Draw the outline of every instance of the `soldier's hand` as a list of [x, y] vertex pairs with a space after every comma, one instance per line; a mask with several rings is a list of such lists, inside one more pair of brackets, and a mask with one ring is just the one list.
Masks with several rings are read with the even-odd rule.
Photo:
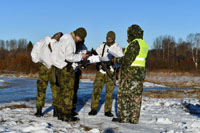
[[87, 59], [88, 55], [89, 54], [82, 54], [82, 59], [85, 59], [83, 60]]
[[116, 63], [116, 59], [115, 56], [112, 60], [113, 63]]

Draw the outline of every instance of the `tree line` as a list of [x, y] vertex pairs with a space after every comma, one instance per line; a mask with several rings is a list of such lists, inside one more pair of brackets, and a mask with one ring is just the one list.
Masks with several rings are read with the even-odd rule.
[[154, 70], [168, 70], [186, 72], [199, 71], [199, 67], [200, 59], [199, 55], [200, 51], [199, 52], [200, 38], [200, 33], [199, 33], [194, 34], [192, 33], [187, 36], [185, 40], [181, 39], [181, 38], [176, 42], [173, 36], [168, 35], [162, 36], [157, 37], [154, 41], [153, 43], [153, 47], [149, 52], [147, 60], [147, 68], [149, 71]]
[[5, 40], [0, 40], [0, 72], [3, 73], [21, 73], [25, 74], [34, 73], [38, 72], [38, 66], [34, 63], [32, 62], [31, 58], [30, 53], [33, 47], [33, 45], [31, 41], [29, 42], [28, 43], [26, 39], [13, 40], [15, 39], [11, 40], [9, 40], [3, 41]]
[[[199, 66], [200, 60], [200, 55], [199, 57], [200, 52], [199, 48], [200, 42], [200, 33], [196, 33], [194, 34], [192, 33], [187, 36], [185, 40], [181, 39], [180, 39], [176, 42], [174, 37], [169, 35], [160, 36], [155, 39], [153, 43], [153, 47], [149, 51], [147, 59], [147, 71], [163, 71], [167, 70], [177, 72], [199, 72], [200, 68]], [[33, 47], [33, 45], [31, 41], [27, 42], [27, 40], [26, 39], [22, 39], [16, 40], [12, 39], [14, 40], [0, 40], [0, 73], [19, 73], [28, 74], [33, 73], [33, 74], [38, 72], [38, 65], [32, 62], [30, 54]], [[96, 68], [94, 67], [89, 67], [94, 69]]]

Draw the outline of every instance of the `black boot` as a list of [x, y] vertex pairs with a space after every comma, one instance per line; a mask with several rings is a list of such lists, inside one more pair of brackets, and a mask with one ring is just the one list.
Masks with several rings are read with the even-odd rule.
[[64, 120], [62, 121], [71, 122], [75, 122], [81, 120], [77, 117], [76, 117], [69, 115], [64, 115]]
[[70, 121], [75, 122], [81, 120], [77, 117], [72, 116], [70, 119]]
[[76, 112], [76, 108], [74, 104], [71, 112], [71, 116], [75, 116], [79, 114]]
[[53, 113], [53, 117], [58, 117], [58, 111], [57, 107], [54, 107]]
[[71, 115], [74, 116], [78, 115], [78, 113], [74, 111], [73, 111]]
[[58, 111], [58, 120], [62, 120], [63, 122], [64, 118], [64, 117], [61, 111], [59, 109]]
[[111, 111], [107, 112], [105, 112], [105, 116], [112, 117], [113, 117], [113, 113], [112, 115]]
[[42, 107], [37, 107], [37, 112], [35, 114], [36, 117], [41, 117], [42, 115]]
[[115, 122], [120, 122], [122, 121], [118, 118], [113, 118], [112, 121]]
[[97, 110], [93, 110], [93, 108], [89, 113], [89, 115], [97, 115]]

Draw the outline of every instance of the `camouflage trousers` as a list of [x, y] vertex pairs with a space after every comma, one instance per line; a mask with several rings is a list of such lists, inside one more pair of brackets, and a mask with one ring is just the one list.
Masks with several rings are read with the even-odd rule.
[[37, 90], [36, 105], [37, 108], [42, 107], [44, 106], [45, 102], [46, 91], [48, 84], [48, 82], [50, 82], [50, 86], [52, 91], [52, 104], [55, 108], [56, 104], [57, 98], [57, 90], [58, 90], [56, 86], [53, 85], [51, 78], [51, 69], [49, 69], [44, 65], [40, 63], [39, 78], [38, 76], [37, 85]]
[[64, 69], [60, 69], [56, 68], [56, 81], [59, 87], [59, 89], [58, 94], [57, 94], [59, 98], [58, 99], [57, 106], [59, 111], [60, 110], [64, 115], [68, 116], [71, 115], [72, 106], [73, 106], [74, 87], [74, 71], [72, 67], [68, 73], [67, 68], [67, 67], [62, 68]]
[[112, 100], [113, 91], [115, 87], [115, 85], [112, 80], [112, 79], [107, 76], [107, 74], [103, 74], [98, 71], [96, 74], [96, 77], [94, 83], [94, 88], [92, 94], [91, 109], [96, 110], [98, 109], [99, 104], [99, 100], [103, 87], [104, 89], [104, 84], [106, 84], [106, 91], [105, 102], [104, 111], [107, 112], [111, 111], [112, 107], [112, 103], [113, 99]]
[[[118, 104], [117, 109], [119, 116], [119, 120], [122, 122], [128, 123], [132, 123], [137, 124], [139, 121], [141, 107], [142, 99], [143, 86], [143, 82], [145, 75], [145, 70], [143, 70], [139, 68], [131, 71], [130, 70], [128, 74], [127, 72], [121, 74], [120, 84], [118, 90], [118, 96], [117, 100]], [[131, 74], [133, 75], [128, 75]]]

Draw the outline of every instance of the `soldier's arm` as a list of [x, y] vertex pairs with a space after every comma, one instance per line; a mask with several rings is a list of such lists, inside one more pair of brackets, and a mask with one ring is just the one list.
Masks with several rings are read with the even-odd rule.
[[70, 62], [80, 62], [82, 59], [82, 55], [80, 54], [76, 54], [74, 53], [75, 49], [74, 51], [75, 47], [75, 43], [70, 42], [65, 44], [68, 46], [64, 47], [63, 48], [61, 52], [65, 53], [65, 59]]
[[130, 66], [135, 59], [138, 54], [139, 54], [140, 48], [140, 47], [137, 41], [134, 41], [133, 43], [128, 46], [127, 51], [123, 57], [115, 59], [117, 60], [115, 61], [119, 64], [122, 64], [124, 66]]
[[34, 45], [32, 50], [31, 53], [32, 60], [34, 63], [38, 63], [39, 61], [39, 51], [41, 47], [41, 46], [44, 42], [44, 40], [41, 40], [39, 41]]

